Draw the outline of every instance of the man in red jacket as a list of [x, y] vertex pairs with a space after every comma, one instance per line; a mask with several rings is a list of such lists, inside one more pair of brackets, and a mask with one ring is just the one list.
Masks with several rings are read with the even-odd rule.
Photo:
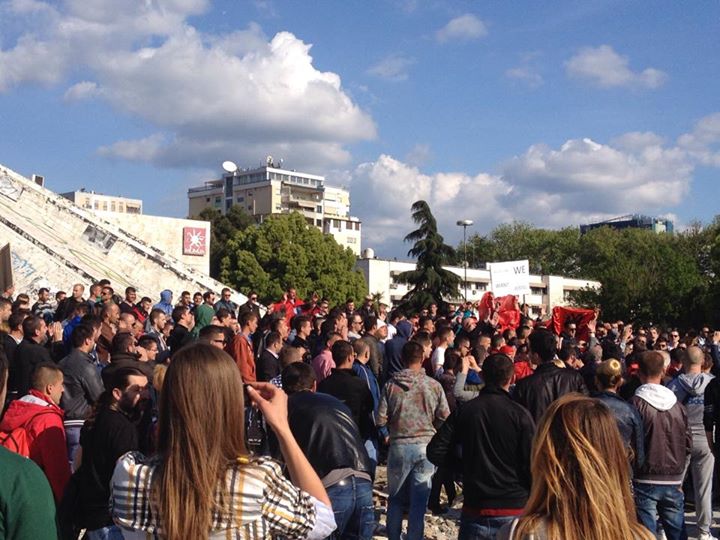
[[[42, 363], [37, 366], [32, 377], [32, 386], [28, 394], [21, 398], [11, 402], [0, 426], [0, 440], [6, 448], [20, 452], [29, 451], [29, 457], [41, 468], [49, 480], [56, 502], [60, 502], [71, 473], [67, 457], [66, 440], [63, 422], [63, 412], [58, 406], [64, 389], [62, 371], [53, 364]], [[13, 448], [14, 440], [21, 448]]]

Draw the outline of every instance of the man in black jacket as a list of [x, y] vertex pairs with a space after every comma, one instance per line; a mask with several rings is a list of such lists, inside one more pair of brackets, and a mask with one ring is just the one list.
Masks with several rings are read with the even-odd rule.
[[567, 393], [578, 392], [588, 396], [588, 391], [582, 375], [576, 370], [558, 366], [553, 360], [557, 360], [556, 336], [547, 330], [543, 329], [537, 329], [530, 334], [529, 339], [531, 359], [535, 364], [539, 364], [533, 375], [521, 379], [514, 388], [513, 399], [529, 410], [536, 424], [551, 403]]
[[[15, 351], [14, 366], [11, 366], [9, 385], [9, 392], [16, 392], [18, 397], [22, 397], [28, 393], [31, 386], [31, 379], [35, 366], [41, 363], [57, 361], [63, 355], [62, 332], [62, 327], [60, 323], [55, 323], [50, 327], [51, 335], [48, 335], [48, 326], [41, 317], [30, 315], [22, 323], [24, 338]], [[49, 338], [51, 342], [51, 348], [46, 347]]]
[[74, 461], [75, 452], [79, 446], [80, 431], [94, 404], [102, 393], [104, 389], [100, 374], [90, 354], [95, 346], [95, 329], [91, 324], [81, 323], [73, 329], [71, 338], [73, 348], [69, 355], [62, 359], [59, 364], [64, 376], [64, 384], [65, 390], [61, 399], [61, 406], [65, 413], [64, 418], [69, 460]]
[[257, 380], [263, 382], [268, 382], [280, 374], [280, 367], [279, 354], [283, 347], [281, 335], [277, 332], [270, 332], [267, 336], [265, 342], [265, 347], [258, 360], [256, 366], [256, 372]]
[[187, 306], [178, 306], [173, 309], [172, 315], [172, 319], [174, 323], [174, 327], [169, 336], [167, 343], [172, 355], [185, 345], [193, 341], [193, 337], [191, 331], [194, 325], [194, 317]]
[[340, 339], [332, 345], [332, 356], [336, 366], [332, 371], [330, 375], [321, 381], [317, 388], [318, 392], [326, 393], [335, 397], [345, 404], [350, 409], [353, 419], [358, 427], [364, 442], [373, 437], [375, 429], [373, 419], [373, 413], [374, 407], [372, 395], [365, 381], [354, 372], [353, 365], [355, 354], [352, 343]]
[[321, 479], [331, 501], [337, 526], [334, 537], [341, 538], [357, 538], [361, 540], [371, 540], [375, 526], [374, 509], [372, 499], [372, 489], [371, 464], [361, 436], [353, 419], [350, 409], [333, 396], [316, 392], [315, 374], [312, 367], [302, 362], [295, 362], [286, 367], [282, 373], [283, 390], [290, 395], [288, 402], [289, 424], [292, 432], [307, 458]]
[[127, 452], [140, 449], [138, 424], [143, 402], [148, 396], [148, 378], [134, 367], [124, 367], [115, 371], [107, 386], [107, 390], [100, 398], [96, 415], [87, 421], [81, 432], [82, 462], [78, 471], [79, 506], [77, 514], [80, 520], [77, 525], [88, 530], [88, 536], [94, 538], [115, 538], [120, 532], [119, 528], [113, 524], [108, 505], [110, 497], [110, 482], [115, 465], [119, 457]]
[[532, 441], [535, 425], [528, 411], [510, 399], [508, 391], [514, 372], [513, 360], [502, 354], [494, 354], [487, 358], [483, 365], [483, 375], [486, 385], [477, 397], [468, 402], [449, 417], [433, 438], [427, 448], [428, 459], [437, 466], [442, 466], [457, 459], [456, 450], [460, 450], [462, 469], [464, 484], [464, 499], [459, 538], [493, 538], [502, 525], [520, 515], [529, 495], [531, 481], [530, 464]]

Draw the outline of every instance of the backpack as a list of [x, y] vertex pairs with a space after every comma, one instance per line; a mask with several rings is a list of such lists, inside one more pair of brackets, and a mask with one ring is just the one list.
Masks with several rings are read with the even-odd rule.
[[33, 420], [38, 416], [51, 413], [56, 414], [52, 409], [48, 411], [42, 411], [37, 413], [31, 417], [22, 425], [7, 433], [0, 433], [0, 446], [25, 457], [29, 459], [30, 453], [30, 438], [28, 434], [27, 428]]

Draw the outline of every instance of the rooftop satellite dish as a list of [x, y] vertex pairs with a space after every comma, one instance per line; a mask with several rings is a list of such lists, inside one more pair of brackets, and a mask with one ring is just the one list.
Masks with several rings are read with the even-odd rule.
[[273, 157], [270, 155], [268, 155], [266, 159], [266, 164], [271, 167], [273, 166]]
[[238, 169], [238, 167], [234, 162], [230, 161], [225, 161], [222, 163], [222, 167], [226, 172], [231, 173], [235, 173]]

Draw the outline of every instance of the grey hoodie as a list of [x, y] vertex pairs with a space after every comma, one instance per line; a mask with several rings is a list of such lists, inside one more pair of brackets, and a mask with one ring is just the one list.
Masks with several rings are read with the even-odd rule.
[[707, 386], [714, 376], [710, 374], [703, 373], [687, 374], [683, 373], [668, 383], [668, 387], [675, 395], [678, 401], [684, 404], [687, 412], [688, 420], [689, 425], [694, 434], [704, 434], [703, 416], [704, 412], [704, 393]]

